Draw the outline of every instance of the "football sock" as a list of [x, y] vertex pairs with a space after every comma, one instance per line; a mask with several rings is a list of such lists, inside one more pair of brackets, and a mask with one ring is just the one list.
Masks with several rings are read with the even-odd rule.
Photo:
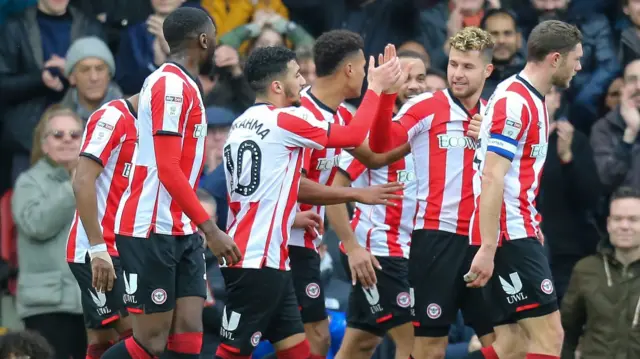
[[105, 352], [110, 348], [112, 344], [110, 343], [103, 343], [101, 344], [92, 344], [88, 345], [85, 359], [100, 359]]
[[285, 350], [279, 351], [276, 352], [277, 359], [294, 359], [311, 358], [310, 346], [307, 340], [305, 340], [292, 347]]
[[131, 336], [125, 340], [117, 343], [110, 347], [103, 355], [101, 359], [154, 359], [154, 356], [150, 354], [147, 350], [138, 343], [133, 336]]
[[133, 330], [131, 329], [129, 329], [121, 333], [119, 333], [119, 340], [122, 341], [133, 335]]
[[167, 345], [167, 349], [163, 357], [169, 359], [199, 359], [202, 345], [202, 332], [193, 332], [191, 333], [183, 333], [173, 334], [168, 337]]
[[560, 357], [558, 356], [543, 354], [527, 353], [526, 355], [526, 359], [560, 359]]

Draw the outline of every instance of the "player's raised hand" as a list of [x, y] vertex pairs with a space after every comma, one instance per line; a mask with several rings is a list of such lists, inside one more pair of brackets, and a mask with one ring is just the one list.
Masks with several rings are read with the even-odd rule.
[[357, 194], [356, 197], [356, 201], [360, 203], [374, 205], [382, 204], [395, 206], [396, 204], [389, 200], [400, 200], [403, 198], [402, 191], [405, 186], [401, 183], [395, 182], [385, 184], [372, 186], [361, 188], [354, 188]]
[[209, 247], [218, 260], [220, 265], [233, 265], [239, 262], [242, 258], [242, 254], [230, 236], [223, 232], [219, 228], [215, 227], [216, 229], [204, 231], [208, 247]]
[[381, 267], [376, 257], [364, 248], [359, 245], [347, 251], [348, 262], [350, 269], [352, 280], [352, 284], [354, 287], [359, 280], [364, 288], [371, 288], [378, 282], [374, 268], [381, 269]]
[[494, 268], [494, 261], [495, 251], [484, 250], [482, 245], [474, 257], [469, 272], [464, 277], [465, 282], [467, 282], [467, 287], [478, 288], [485, 286], [492, 276]]
[[482, 120], [482, 116], [479, 114], [475, 114], [470, 121], [467, 133], [467, 136], [471, 137], [476, 140], [478, 139], [480, 131], [480, 128]]
[[311, 210], [296, 213], [293, 225], [294, 228], [302, 228], [312, 233], [316, 230], [319, 234], [323, 234], [324, 232], [323, 218], [317, 213]]
[[[401, 75], [402, 71], [399, 60], [395, 54], [395, 46], [391, 45], [387, 45], [385, 49], [385, 55], [380, 55], [378, 60], [383, 63], [376, 67], [374, 57], [370, 56], [369, 62], [368, 75], [369, 89], [370, 89], [379, 94], [393, 86], [397, 82]], [[390, 59], [386, 62], [385, 62], [386, 58]]]
[[97, 292], [104, 293], [112, 290], [114, 281], [116, 277], [114, 266], [111, 258], [107, 251], [105, 244], [93, 246], [89, 251], [90, 259], [91, 260], [92, 280], [92, 286], [95, 288]]

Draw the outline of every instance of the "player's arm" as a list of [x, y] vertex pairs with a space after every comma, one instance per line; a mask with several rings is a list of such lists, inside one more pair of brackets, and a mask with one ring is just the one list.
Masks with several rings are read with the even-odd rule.
[[495, 251], [499, 234], [499, 223], [504, 191], [504, 178], [511, 166], [511, 162], [515, 156], [519, 143], [529, 124], [528, 110], [520, 98], [515, 96], [498, 99], [494, 106], [489, 137], [487, 141], [487, 152], [482, 173], [481, 192], [479, 203], [480, 227], [480, 232], [482, 243], [482, 247]]
[[72, 184], [76, 201], [77, 211], [88, 237], [89, 242], [92, 247], [91, 251], [97, 250], [103, 253], [107, 251], [98, 217], [96, 180], [102, 172], [112, 152], [120, 144], [125, 131], [124, 117], [120, 113], [113, 115], [106, 112], [96, 112], [89, 119], [87, 123], [84, 140]]
[[403, 158], [412, 151], [409, 143], [405, 143], [387, 152], [381, 153], [377, 153], [371, 150], [368, 138], [361, 145], [352, 150], [348, 150], [350, 154], [367, 167], [371, 169], [376, 169], [395, 162]]
[[334, 124], [330, 125], [330, 129], [327, 136], [327, 142], [325, 147], [334, 148], [355, 147], [361, 144], [365, 139], [372, 123], [372, 119], [377, 117], [381, 90], [370, 86], [365, 95], [353, 118], [348, 125], [344, 126]]
[[355, 202], [370, 204], [396, 205], [388, 200], [395, 199], [402, 199], [402, 196], [394, 194], [399, 190], [402, 190], [403, 186], [399, 183], [390, 183], [382, 185], [363, 188], [339, 187], [328, 186], [322, 185], [312, 180], [302, 177], [300, 183], [298, 198], [298, 202], [307, 204], [318, 205], [330, 205]]
[[[233, 264], [240, 260], [240, 253], [235, 245], [231, 246], [228, 242], [229, 238], [223, 231], [219, 229], [202, 206], [181, 167], [182, 141], [181, 120], [187, 119], [193, 100], [186, 90], [186, 85], [176, 76], [166, 76], [161, 78], [154, 84], [151, 90], [151, 111], [154, 147], [157, 167], [158, 177], [163, 186], [188, 217], [205, 233], [205, 237], [215, 239], [217, 243], [222, 243], [224, 248], [217, 248], [214, 253], [221, 261], [224, 256], [228, 264]], [[218, 249], [220, 253], [215, 253]]]

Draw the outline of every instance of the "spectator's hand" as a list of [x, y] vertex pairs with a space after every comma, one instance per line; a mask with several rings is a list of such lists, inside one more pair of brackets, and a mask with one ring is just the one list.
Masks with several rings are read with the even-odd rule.
[[49, 88], [57, 92], [61, 92], [64, 88], [64, 85], [59, 77], [52, 75], [50, 71], [46, 69], [42, 71], [42, 80], [45, 85]]
[[97, 292], [104, 293], [112, 290], [114, 281], [117, 278], [112, 260], [106, 249], [106, 244], [101, 244], [104, 246], [104, 250], [94, 251], [89, 251], [91, 260], [92, 280], [92, 285], [96, 290]]
[[469, 353], [480, 350], [482, 347], [482, 345], [477, 335], [473, 335], [470, 340], [468, 347], [468, 351]]
[[311, 233], [324, 234], [324, 229], [323, 220], [321, 216], [312, 210], [305, 211], [296, 213], [293, 225], [294, 228], [300, 228], [305, 230]]
[[220, 265], [233, 265], [239, 262], [242, 258], [242, 254], [230, 236], [219, 229], [217, 227], [216, 230], [209, 232], [205, 232], [205, 238], [209, 247], [214, 255], [218, 260]]
[[449, 18], [447, 22], [447, 26], [448, 36], [452, 36], [463, 28], [463, 20], [464, 18], [461, 12], [461, 6], [456, 6], [450, 13]]
[[46, 69], [51, 68], [55, 68], [59, 69], [60, 73], [63, 74], [65, 70], [65, 67], [66, 63], [65, 59], [54, 54], [49, 60], [45, 62], [43, 67]]
[[231, 72], [233, 76], [238, 76], [242, 75], [242, 69], [240, 65], [239, 54], [235, 49], [230, 46], [226, 45], [220, 45], [215, 51], [214, 58], [216, 66], [220, 68], [228, 68]]
[[289, 21], [278, 14], [274, 13], [269, 16], [269, 17], [266, 22], [266, 24], [268, 24], [277, 32], [281, 34], [285, 34], [287, 31], [287, 26], [289, 23]]
[[472, 118], [469, 124], [469, 126], [467, 132], [467, 136], [474, 138], [476, 141], [479, 137], [480, 129], [482, 121], [482, 116], [479, 114], [475, 114]]
[[403, 196], [395, 193], [403, 190], [403, 184], [396, 182], [394, 183], [389, 183], [361, 188], [354, 188], [356, 192], [356, 201], [360, 203], [374, 205], [378, 205], [378, 204], [395, 206], [396, 204], [388, 201], [394, 199], [401, 200]]
[[[400, 79], [402, 72], [400, 62], [396, 55], [395, 46], [390, 44], [385, 47], [385, 55], [379, 55], [379, 62], [383, 62], [376, 67], [374, 57], [370, 55], [367, 78], [369, 82], [369, 88], [378, 94], [388, 90]], [[385, 58], [391, 59], [384, 63]]]
[[555, 121], [550, 129], [556, 131], [558, 136], [557, 149], [557, 153], [560, 159], [563, 163], [567, 163], [571, 162], [573, 156], [571, 148], [573, 137], [574, 132], [574, 128], [569, 121], [565, 120], [561, 120], [559, 121]]
[[622, 95], [620, 105], [620, 109], [621, 115], [626, 125], [626, 129], [633, 134], [637, 135], [640, 129], [640, 113], [635, 103], [634, 98], [640, 95], [633, 86], [625, 85], [622, 90]]
[[164, 18], [153, 14], [148, 17], [146, 23], [148, 32], [157, 37], [165, 37], [163, 36], [163, 32], [162, 25], [163, 27]]
[[358, 280], [364, 288], [371, 288], [376, 285], [377, 281], [376, 273], [374, 267], [381, 271], [381, 267], [376, 257], [364, 248], [357, 244], [353, 245], [355, 246], [347, 251], [348, 262], [351, 274], [352, 284], [354, 287]]

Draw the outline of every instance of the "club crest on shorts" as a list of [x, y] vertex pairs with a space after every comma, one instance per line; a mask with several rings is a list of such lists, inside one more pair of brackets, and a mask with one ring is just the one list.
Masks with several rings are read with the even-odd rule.
[[554, 290], [553, 284], [552, 284], [551, 280], [547, 279], [544, 279], [541, 283], [541, 290], [546, 294], [551, 294]]
[[320, 288], [318, 284], [316, 283], [310, 283], [306, 286], [305, 291], [307, 296], [313, 299], [319, 298], [320, 294]]
[[250, 340], [252, 345], [252, 346], [256, 347], [260, 342], [262, 335], [262, 334], [259, 330], [252, 335]]
[[154, 304], [159, 305], [161, 305], [165, 303], [167, 299], [167, 294], [165, 290], [160, 288], [158, 288], [153, 291], [151, 295], [151, 298]]
[[426, 311], [429, 318], [432, 319], [436, 319], [440, 317], [442, 313], [441, 307], [437, 304], [436, 303], [432, 303], [430, 304], [429, 304]]
[[405, 292], [402, 292], [397, 295], [396, 299], [397, 305], [403, 308], [407, 308], [412, 305], [411, 304], [411, 298], [409, 293]]

